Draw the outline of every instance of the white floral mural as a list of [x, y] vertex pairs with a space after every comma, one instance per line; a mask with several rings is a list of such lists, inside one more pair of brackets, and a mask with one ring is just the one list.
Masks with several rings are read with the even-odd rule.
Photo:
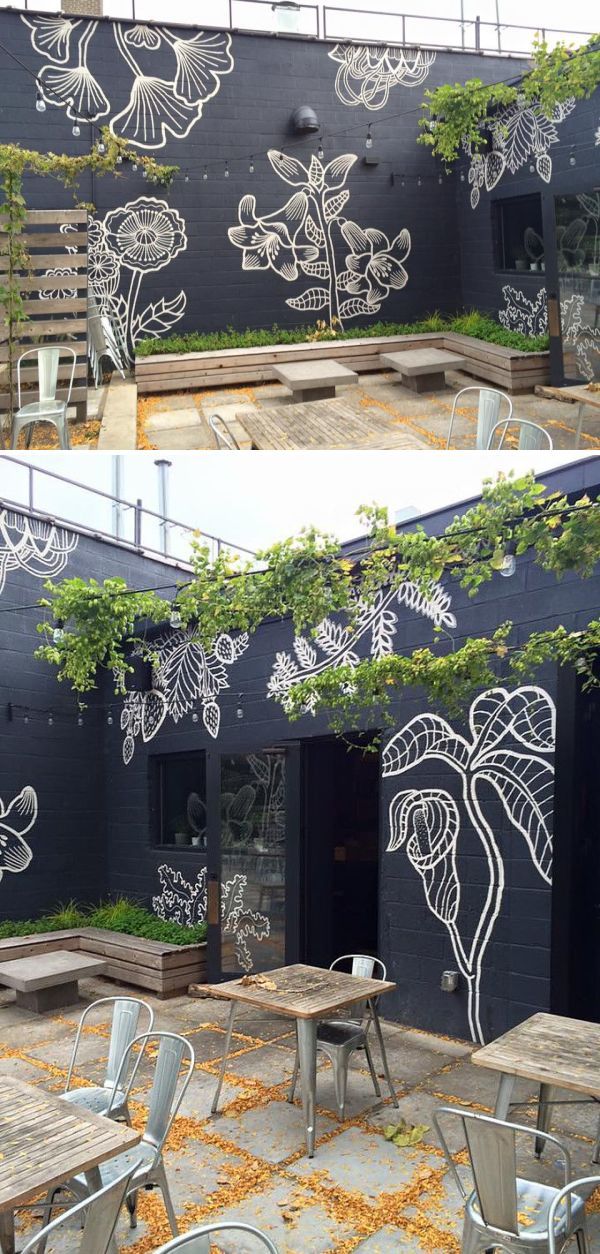
[[38, 802], [35, 790], [31, 786], [27, 786], [6, 806], [0, 797], [0, 881], [6, 872], [19, 873], [24, 871], [29, 865], [33, 856], [31, 848], [24, 838], [36, 822], [38, 811]]
[[351, 107], [362, 106], [372, 111], [381, 110], [387, 105], [391, 89], [398, 86], [412, 87], [419, 86], [425, 81], [436, 58], [436, 52], [421, 49], [397, 46], [336, 44], [328, 54], [330, 58], [339, 64], [335, 82], [336, 94], [342, 103]]
[[555, 106], [551, 115], [547, 116], [538, 105], [521, 100], [498, 112], [490, 126], [491, 148], [486, 154], [472, 150], [467, 143], [464, 148], [470, 158], [468, 180], [471, 187], [470, 197], [472, 209], [476, 209], [479, 203], [482, 190], [491, 191], [507, 171], [514, 174], [528, 162], [533, 164], [537, 173], [548, 184], [552, 176], [552, 160], [551, 149], [560, 139], [558, 128], [575, 107], [575, 100], [571, 98]]
[[[112, 132], [140, 149], [155, 150], [164, 147], [168, 140], [185, 138], [202, 116], [204, 107], [219, 91], [222, 77], [234, 69], [230, 35], [223, 32], [199, 32], [187, 38], [179, 38], [167, 27], [113, 23], [112, 28], [118, 56], [131, 73], [129, 97], [124, 108], [111, 116], [111, 104], [103, 87], [90, 68], [90, 52], [99, 23], [57, 15], [45, 16], [21, 15], [30, 30], [32, 47], [44, 61], [37, 75], [38, 89], [48, 105], [65, 109], [68, 117], [109, 123]], [[167, 77], [152, 72], [152, 56], [160, 50], [163, 70], [165, 65], [164, 52], [168, 52]], [[115, 80], [113, 64], [107, 83]]]
[[[242, 251], [242, 270], [272, 270], [288, 283], [297, 281], [303, 274], [313, 281], [300, 295], [287, 298], [286, 304], [301, 312], [325, 311], [330, 323], [335, 318], [342, 327], [347, 319], [376, 313], [392, 290], [402, 290], [409, 279], [405, 266], [411, 247], [411, 236], [405, 228], [392, 239], [375, 228], [364, 228], [342, 216], [351, 194], [345, 180], [357, 160], [356, 154], [344, 154], [325, 164], [313, 155], [308, 166], [280, 151], [270, 150], [268, 155], [271, 165], [280, 178], [295, 190], [282, 207], [271, 214], [258, 215], [255, 195], [243, 196], [238, 209], [239, 224], [228, 230], [230, 242]], [[345, 253], [345, 264], [340, 266], [340, 252]]]
[[[471, 704], [468, 736], [459, 735], [439, 714], [427, 713], [414, 717], [386, 745], [383, 754], [383, 777], [392, 778], [407, 775], [407, 787], [395, 795], [390, 805], [388, 854], [404, 851], [410, 864], [421, 878], [428, 909], [447, 929], [457, 965], [467, 988], [469, 1025], [473, 1040], [484, 1042], [480, 1008], [481, 986], [486, 953], [503, 906], [507, 833], [499, 834], [492, 794], [496, 793], [511, 828], [522, 838], [536, 873], [547, 886], [552, 882], [552, 822], [554, 789], [555, 705], [545, 689], [531, 686], [511, 692], [499, 687], [482, 692]], [[473, 833], [488, 866], [478, 916], [473, 920], [475, 886], [471, 883], [466, 904], [462, 875], [473, 855]], [[423, 787], [422, 769], [414, 786], [410, 787], [410, 772], [427, 762], [439, 763], [445, 780], [454, 773], [458, 788]]]
[[533, 300], [529, 299], [521, 290], [507, 284], [502, 287], [502, 293], [504, 301], [504, 308], [499, 310], [498, 317], [501, 324], [508, 330], [515, 331], [527, 336], [538, 336], [545, 335], [548, 330], [547, 296], [545, 288], [541, 288]]
[[146, 744], [157, 734], [168, 714], [176, 724], [199, 704], [204, 728], [214, 738], [218, 737], [221, 717], [219, 694], [229, 687], [228, 670], [248, 648], [249, 638], [245, 632], [235, 637], [223, 633], [214, 640], [210, 651], [206, 651], [197, 632], [193, 627], [179, 630], [170, 630], [157, 638], [152, 647], [157, 660], [153, 668], [153, 687], [146, 692], [132, 691], [125, 696], [120, 723], [125, 734], [122, 753], [125, 766], [130, 763], [134, 754], [136, 740], [140, 735]]
[[[293, 643], [293, 653], [277, 652], [267, 689], [268, 696], [277, 700], [286, 708], [286, 698], [295, 685], [330, 668], [342, 665], [358, 666], [359, 661], [357, 648], [361, 641], [368, 641], [370, 655], [374, 657], [389, 656], [393, 651], [398, 625], [398, 617], [394, 607], [404, 606], [432, 621], [435, 626], [448, 630], [456, 627], [456, 619], [450, 608], [451, 596], [437, 583], [425, 592], [411, 581], [404, 581], [398, 590], [379, 592], [373, 604], [360, 606], [358, 616], [352, 628], [326, 617], [320, 624], [312, 637], [297, 636]], [[316, 714], [316, 698], [305, 707], [305, 713]]]
[[[564, 348], [574, 350], [574, 359], [576, 368], [581, 377], [590, 381], [600, 376], [600, 327], [596, 327], [586, 320], [586, 298], [581, 294], [574, 294], [560, 301], [562, 339]], [[533, 301], [521, 291], [505, 284], [502, 289], [505, 307], [497, 312], [500, 323], [508, 329], [529, 336], [543, 335], [548, 332], [547, 291], [542, 287]]]
[[[221, 919], [223, 940], [229, 936], [233, 937], [235, 956], [239, 967], [246, 972], [253, 970], [253, 959], [247, 940], [251, 936], [259, 942], [270, 935], [270, 921], [265, 915], [250, 908], [246, 902], [248, 884], [247, 875], [237, 874], [221, 885]], [[194, 882], [190, 883], [181, 873], [163, 863], [158, 869], [162, 892], [152, 898], [153, 908], [158, 917], [166, 921], [175, 922], [182, 926], [192, 926], [206, 921], [207, 892], [206, 883], [207, 875], [206, 866], [200, 870]]]
[[8, 573], [20, 568], [35, 578], [44, 580], [58, 575], [65, 569], [70, 555], [78, 545], [78, 535], [53, 524], [5, 509], [0, 509], [0, 594], [4, 591]]

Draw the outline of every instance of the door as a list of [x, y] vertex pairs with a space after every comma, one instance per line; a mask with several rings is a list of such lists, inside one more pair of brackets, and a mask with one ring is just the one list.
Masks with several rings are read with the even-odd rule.
[[208, 897], [207, 903], [209, 980], [215, 981], [238, 977], [248, 972], [272, 969], [297, 959], [297, 938], [299, 867], [299, 749], [294, 743], [231, 753], [209, 752], [207, 761]]
[[[562, 195], [555, 198], [556, 261], [562, 359], [562, 383], [575, 384], [600, 378], [600, 190], [588, 188], [576, 194]], [[552, 336], [552, 299], [549, 299], [550, 331]]]

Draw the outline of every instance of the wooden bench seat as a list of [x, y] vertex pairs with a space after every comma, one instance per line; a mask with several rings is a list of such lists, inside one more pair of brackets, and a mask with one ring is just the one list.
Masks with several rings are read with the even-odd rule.
[[104, 959], [89, 956], [68, 950], [58, 950], [53, 952], [18, 959], [0, 964], [0, 984], [15, 990], [16, 1004], [26, 1009], [41, 1013], [76, 1003], [78, 999], [78, 979], [104, 973], [107, 965]]

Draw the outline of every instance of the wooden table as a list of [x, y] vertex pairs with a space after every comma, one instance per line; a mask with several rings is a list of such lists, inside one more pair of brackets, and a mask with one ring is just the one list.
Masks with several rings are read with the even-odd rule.
[[240, 412], [238, 420], [246, 430], [255, 449], [311, 449], [315, 448], [378, 449], [424, 449], [425, 443], [392, 418], [380, 411], [373, 411], [344, 399], [297, 404], [287, 404]]
[[585, 384], [571, 386], [559, 387], [538, 385], [535, 389], [535, 394], [544, 398], [553, 399], [568, 403], [577, 405], [575, 446], [577, 449], [580, 445], [585, 405], [600, 409], [600, 391], [590, 391]]
[[336, 394], [336, 387], [352, 386], [358, 382], [358, 374], [347, 367], [335, 361], [328, 360], [304, 361], [273, 366], [273, 373], [292, 393], [293, 403], [301, 403], [334, 398]]
[[127, 1126], [81, 1109], [22, 1080], [0, 1075], [0, 1247], [4, 1254], [15, 1254], [14, 1209], [78, 1174], [84, 1173], [91, 1191], [101, 1188], [99, 1164], [140, 1143], [140, 1134]]
[[106, 969], [107, 964], [105, 959], [66, 950], [58, 950], [47, 953], [24, 957], [0, 963], [0, 984], [16, 990], [16, 1004], [37, 1013], [41, 1013], [76, 1003], [79, 997], [78, 980], [103, 973]]
[[358, 1002], [367, 1002], [380, 1048], [385, 1076], [396, 1107], [397, 1102], [389, 1070], [377, 1008], [377, 997], [396, 988], [393, 982], [359, 977], [337, 970], [330, 970], [302, 964], [296, 964], [264, 973], [264, 977], [277, 985], [276, 990], [269, 990], [258, 984], [242, 983], [244, 977], [217, 985], [204, 986], [209, 995], [231, 1001], [224, 1051], [211, 1112], [216, 1113], [227, 1062], [235, 1016], [238, 1004], [246, 1004], [296, 1021], [303, 1108], [305, 1120], [307, 1153], [310, 1158], [314, 1156], [315, 1132], [317, 1028], [319, 1020]]
[[[537, 1081], [540, 1085], [537, 1127], [546, 1132], [550, 1124], [552, 1088], [559, 1088], [583, 1094], [590, 1098], [600, 1099], [600, 1024], [544, 1013], [537, 1013], [493, 1042], [472, 1054], [472, 1063], [501, 1072], [495, 1110], [496, 1118], [506, 1120], [517, 1077]], [[536, 1142], [536, 1154], [542, 1153], [542, 1139]], [[594, 1153], [594, 1161], [599, 1161], [597, 1144]]]
[[434, 348], [424, 348], [391, 353], [380, 353], [380, 360], [383, 366], [390, 367], [400, 374], [403, 385], [418, 393], [441, 390], [446, 386], [445, 371], [451, 369], [460, 370], [465, 364], [465, 358], [451, 352]]

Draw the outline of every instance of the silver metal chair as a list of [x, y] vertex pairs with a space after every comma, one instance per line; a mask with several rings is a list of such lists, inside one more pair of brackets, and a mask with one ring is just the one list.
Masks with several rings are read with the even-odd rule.
[[509, 426], [519, 426], [519, 441], [518, 446], [519, 450], [531, 450], [546, 447], [553, 450], [553, 441], [545, 428], [533, 421], [519, 418], [512, 415], [495, 423], [490, 433], [487, 448], [492, 449], [495, 435], [501, 428], [502, 430], [497, 447], [498, 451], [502, 448]]
[[[121, 1208], [132, 1176], [136, 1166], [135, 1162], [123, 1173], [95, 1193], [80, 1202], [46, 1225], [21, 1248], [21, 1254], [43, 1254], [49, 1236], [55, 1231], [75, 1218], [82, 1221], [82, 1229], [77, 1246], [78, 1254], [108, 1254], [116, 1249], [114, 1242], [114, 1235]], [[75, 1235], [71, 1233], [68, 1240], [76, 1240]], [[74, 1247], [70, 1244], [68, 1248], [74, 1251]]]
[[[39, 421], [49, 422], [57, 428], [60, 447], [67, 450], [70, 446], [69, 441], [67, 411], [72, 391], [76, 361], [75, 349], [65, 346], [45, 346], [26, 350], [18, 359], [17, 366], [18, 409], [13, 417], [11, 443], [11, 448], [16, 449], [19, 435], [22, 430], [28, 428], [27, 447], [29, 447], [35, 423]], [[38, 372], [39, 399], [22, 405], [21, 369], [24, 360], [36, 356]], [[71, 356], [72, 363], [66, 398], [62, 400], [57, 398], [59, 364], [61, 356]]]
[[557, 1218], [559, 1209], [565, 1204], [566, 1199], [572, 1192], [576, 1193], [580, 1189], [592, 1185], [596, 1187], [600, 1186], [600, 1176], [587, 1176], [571, 1182], [563, 1189], [558, 1192], [552, 1203], [549, 1214], [549, 1254], [557, 1254], [560, 1249], [556, 1243]]
[[[195, 1054], [191, 1045], [184, 1037], [170, 1033], [153, 1031], [136, 1037], [125, 1050], [115, 1082], [114, 1094], [123, 1090], [126, 1103], [142, 1060], [157, 1045], [154, 1078], [149, 1098], [147, 1123], [140, 1143], [130, 1150], [117, 1155], [98, 1167], [103, 1184], [111, 1183], [125, 1169], [137, 1164], [127, 1189], [126, 1200], [132, 1229], [137, 1226], [137, 1191], [141, 1188], [158, 1187], [161, 1191], [172, 1233], [176, 1237], [178, 1230], [164, 1165], [162, 1151], [174, 1118], [189, 1084], [195, 1063]], [[61, 1187], [83, 1200], [89, 1196], [89, 1189], [84, 1175], [77, 1175]], [[137, 1054], [133, 1067], [129, 1064], [132, 1054]], [[110, 1117], [110, 1107], [105, 1113]]]
[[502, 404], [504, 400], [508, 407], [507, 422], [512, 418], [513, 408], [512, 401], [509, 396], [497, 389], [471, 385], [459, 390], [454, 398], [447, 439], [446, 449], [450, 447], [456, 412], [460, 398], [469, 393], [478, 393], [478, 415], [477, 428], [474, 448], [484, 450], [488, 448], [491, 431], [499, 423]]
[[[337, 1106], [340, 1119], [344, 1118], [349, 1063], [352, 1053], [358, 1049], [364, 1049], [376, 1096], [381, 1097], [381, 1091], [375, 1069], [368, 1039], [371, 1017], [365, 1002], [353, 1005], [351, 1016], [347, 1019], [328, 1019], [319, 1022], [317, 1029], [317, 1050], [326, 1054], [332, 1065]], [[372, 978], [377, 968], [378, 974], [375, 978], [387, 979], [386, 966], [380, 959], [365, 955], [350, 954], [340, 956], [330, 964], [331, 971], [343, 964], [351, 963], [351, 974], [364, 978]], [[293, 1103], [299, 1070], [299, 1054], [297, 1048], [293, 1075], [287, 1101]], [[396, 1097], [384, 1058], [384, 1068], [392, 1097], [396, 1103]]]
[[224, 419], [219, 414], [214, 414], [209, 416], [209, 425], [215, 436], [218, 448], [233, 451], [240, 451], [240, 447]]
[[210, 1236], [214, 1233], [221, 1233], [227, 1231], [235, 1231], [249, 1234], [266, 1247], [270, 1254], [278, 1254], [278, 1250], [272, 1239], [260, 1230], [249, 1224], [231, 1221], [217, 1221], [194, 1229], [157, 1249], [154, 1254], [171, 1254], [176, 1251], [185, 1251], [185, 1254], [209, 1254], [210, 1246]]
[[[460, 1193], [465, 1202], [462, 1254], [476, 1254], [491, 1247], [520, 1254], [530, 1254], [534, 1249], [541, 1254], [550, 1254], [550, 1214], [552, 1205], [565, 1190], [522, 1178], [517, 1173], [517, 1138], [534, 1139], [542, 1135], [562, 1156], [566, 1192], [564, 1210], [555, 1218], [554, 1253], [559, 1254], [574, 1235], [580, 1254], [589, 1254], [584, 1202], [580, 1196], [570, 1193], [571, 1162], [569, 1152], [556, 1137], [533, 1128], [506, 1122], [473, 1112], [451, 1107], [442, 1107], [434, 1114], [433, 1121], [444, 1153]], [[466, 1189], [441, 1127], [441, 1117], [451, 1118], [462, 1124], [474, 1185], [472, 1191]]]
[[[140, 1011], [148, 1018], [142, 1034], [151, 1033], [154, 1021], [154, 1013], [146, 1001], [129, 997], [107, 997], [96, 1000], [85, 1009], [80, 1019], [65, 1085], [64, 1099], [94, 1113], [106, 1115], [110, 1107], [110, 1118], [117, 1120], [124, 1119], [127, 1123], [131, 1123], [128, 1106], [123, 1086], [116, 1092], [115, 1085], [124, 1053], [139, 1032]], [[76, 1065], [77, 1054], [85, 1024], [92, 1012], [103, 1006], [113, 1006], [112, 1022], [106, 1073], [102, 1085], [70, 1089], [70, 1085]], [[134, 1058], [130, 1055], [130, 1065], [134, 1065]]]

